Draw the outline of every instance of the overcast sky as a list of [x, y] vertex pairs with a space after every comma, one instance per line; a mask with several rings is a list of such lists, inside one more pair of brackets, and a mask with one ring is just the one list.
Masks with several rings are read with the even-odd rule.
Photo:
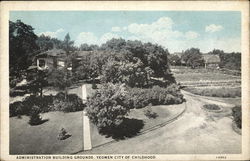
[[240, 12], [212, 12], [199, 12], [161, 11], [85, 11], [52, 11], [15, 11], [10, 13], [10, 20], [15, 21], [19, 19], [23, 22], [30, 25], [35, 28], [34, 32], [38, 35], [44, 34], [61, 39], [68, 33], [70, 34], [72, 40], [74, 40], [76, 45], [78, 46], [83, 43], [92, 44], [101, 44], [112, 38], [122, 38], [132, 40], [140, 40], [144, 42], [150, 42], [159, 44], [168, 49], [172, 53], [181, 51], [193, 47], [200, 48], [202, 52], [208, 52], [214, 49], [214, 48], [223, 50], [227, 52], [240, 52], [241, 28], [241, 17]]

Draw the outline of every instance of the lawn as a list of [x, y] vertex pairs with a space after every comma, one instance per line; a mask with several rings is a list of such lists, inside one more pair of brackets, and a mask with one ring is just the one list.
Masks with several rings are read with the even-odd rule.
[[[51, 112], [42, 114], [43, 119], [48, 119], [48, 121], [40, 125], [34, 126], [30, 126], [28, 123], [29, 118], [26, 116], [22, 116], [22, 118], [12, 117], [10, 119], [10, 154], [69, 154], [78, 152], [82, 150], [82, 112], [80, 111], [78, 112], [65, 113], [61, 112]], [[126, 120], [129, 125], [126, 129], [123, 129], [123, 133], [129, 131], [129, 137], [135, 137], [138, 133], [158, 124], [168, 120], [182, 111], [185, 107], [185, 103], [179, 105], [159, 106], [153, 106], [152, 111], [156, 112], [158, 116], [154, 119], [150, 119], [145, 116], [143, 110], [145, 109], [135, 109], [131, 111]], [[104, 135], [100, 135], [97, 130], [95, 126], [91, 124], [91, 132], [92, 146], [95, 147], [113, 140], [113, 138]], [[66, 130], [71, 136], [65, 140], [58, 140], [57, 136], [59, 132], [62, 127], [66, 129]], [[135, 133], [131, 133], [132, 130]]]

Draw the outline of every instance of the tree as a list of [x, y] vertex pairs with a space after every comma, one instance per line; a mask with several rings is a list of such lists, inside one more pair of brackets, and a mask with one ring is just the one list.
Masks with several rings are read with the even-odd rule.
[[115, 84], [108, 83], [101, 87], [87, 102], [87, 108], [86, 106], [87, 113], [91, 121], [97, 126], [99, 131], [112, 131], [112, 129], [118, 127], [123, 121], [125, 115], [129, 112], [129, 108], [128, 107], [127, 109], [123, 103], [124, 99], [126, 93], [124, 85], [119, 84], [113, 85]]
[[169, 61], [171, 65], [176, 66], [177, 65], [181, 65], [181, 58], [177, 55], [170, 55], [169, 57]]
[[58, 38], [51, 38], [50, 36], [46, 36], [43, 34], [41, 35], [40, 35], [36, 41], [36, 42], [39, 47], [40, 51], [45, 51], [50, 50], [54, 48], [62, 48], [62, 41], [57, 39]]
[[201, 53], [200, 54], [200, 50], [197, 48], [190, 48], [192, 49], [187, 49], [182, 56], [182, 58], [186, 63], [189, 67], [190, 65], [192, 69], [193, 67], [193, 69], [199, 66], [202, 66], [204, 64], [204, 60]]
[[30, 92], [34, 94], [34, 95], [38, 95], [38, 92], [41, 98], [43, 95], [43, 88], [48, 84], [47, 77], [48, 71], [46, 70], [38, 70], [36, 67], [35, 69], [29, 70], [28, 69], [27, 75], [27, 79], [29, 84], [29, 88]]
[[64, 51], [65, 49], [66, 55], [66, 56], [64, 60], [65, 64], [63, 68], [61, 69], [54, 69], [50, 72], [48, 80], [49, 82], [50, 83], [57, 87], [61, 90], [64, 90], [65, 95], [65, 99], [69, 98], [68, 97], [68, 89], [72, 84], [73, 80], [72, 73], [72, 66], [73, 54], [72, 54], [75, 49], [74, 45], [73, 47], [74, 42], [70, 40], [70, 37], [68, 32], [65, 37], [63, 42], [62, 43], [62, 47]]
[[53, 69], [55, 70], [51, 70], [49, 74], [48, 81], [51, 84], [61, 90], [64, 91], [64, 96], [65, 98], [64, 97], [65, 101], [68, 97], [68, 86], [69, 88], [72, 84], [72, 81], [73, 77], [71, 77], [71, 72], [69, 70], [61, 69]]
[[148, 83], [148, 78], [149, 80], [148, 74], [152, 74], [149, 72], [151, 72], [149, 68], [147, 68], [145, 69], [142, 62], [137, 57], [137, 62], [119, 61], [117, 61], [111, 58], [108, 61], [103, 67], [102, 76], [102, 81], [106, 83], [108, 82], [117, 83], [124, 83], [129, 86], [132, 87], [143, 87], [147, 85]]
[[149, 72], [151, 73], [151, 77], [156, 77], [158, 78], [163, 77], [164, 79], [173, 81], [169, 67], [168, 56], [169, 55], [168, 50], [164, 50], [161, 46], [155, 44], [149, 43], [144, 43], [144, 44], [140, 41], [129, 41], [131, 40], [126, 41], [123, 39], [113, 39], [109, 41], [102, 45], [101, 49], [109, 52], [110, 53], [114, 53], [115, 56], [118, 61], [124, 61], [124, 60], [135, 63], [139, 58], [142, 63], [144, 68], [147, 68], [152, 70], [154, 72]]
[[69, 33], [67, 33], [62, 43], [62, 49], [65, 50], [66, 54], [69, 55], [70, 53], [71, 52], [75, 50], [75, 47], [72, 45], [74, 45], [74, 41], [72, 41], [71, 42]]
[[20, 72], [27, 69], [32, 63], [32, 59], [38, 49], [38, 47], [36, 43], [37, 37], [34, 33], [34, 29], [32, 26], [25, 24], [19, 20], [15, 22], [9, 21], [9, 62], [10, 76], [21, 76], [19, 75], [23, 72]]

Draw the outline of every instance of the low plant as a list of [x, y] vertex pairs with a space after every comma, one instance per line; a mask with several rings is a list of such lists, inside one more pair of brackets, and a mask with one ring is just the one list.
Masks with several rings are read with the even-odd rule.
[[233, 121], [236, 123], [237, 127], [241, 129], [242, 127], [242, 110], [241, 106], [236, 106], [232, 108], [232, 111]]
[[153, 112], [151, 106], [150, 105], [145, 109], [144, 110], [144, 115], [149, 118], [151, 119], [152, 117], [154, 119], [158, 116], [156, 112]]
[[149, 104], [156, 105], [160, 105], [177, 104], [182, 103], [184, 100], [183, 96], [180, 91], [179, 86], [175, 84], [173, 84], [165, 88], [163, 88], [158, 86], [154, 86], [151, 88], [128, 88], [128, 93], [126, 96], [125, 103], [127, 107], [132, 108], [142, 108], [148, 105]]
[[207, 104], [203, 105], [204, 108], [210, 110], [220, 110], [221, 109], [218, 105], [214, 104]]
[[37, 125], [41, 124], [42, 120], [40, 115], [40, 111], [41, 112], [39, 107], [37, 106], [33, 106], [31, 110], [29, 124], [32, 125]]
[[228, 88], [222, 87], [224, 88], [185, 88], [185, 90], [194, 94], [205, 96], [218, 97], [233, 97], [231, 98], [237, 97], [241, 97], [241, 88]]

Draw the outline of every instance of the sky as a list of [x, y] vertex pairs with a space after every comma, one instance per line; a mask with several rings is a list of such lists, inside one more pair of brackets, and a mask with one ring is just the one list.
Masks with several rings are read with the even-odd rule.
[[10, 11], [10, 21], [20, 20], [26, 24], [31, 25], [34, 29], [35, 34], [39, 35], [43, 34], [63, 40], [66, 34], [69, 33], [72, 40], [74, 40], [76, 47], [83, 43], [100, 45], [113, 38], [122, 38], [128, 40], [138, 40], [145, 42], [157, 43], [167, 49], [170, 53], [177, 52], [188, 49], [192, 47], [198, 48], [205, 53], [217, 49], [223, 50], [226, 52], [241, 52], [241, 46], [240, 42], [241, 38], [241, 16], [240, 12], [232, 11]]

